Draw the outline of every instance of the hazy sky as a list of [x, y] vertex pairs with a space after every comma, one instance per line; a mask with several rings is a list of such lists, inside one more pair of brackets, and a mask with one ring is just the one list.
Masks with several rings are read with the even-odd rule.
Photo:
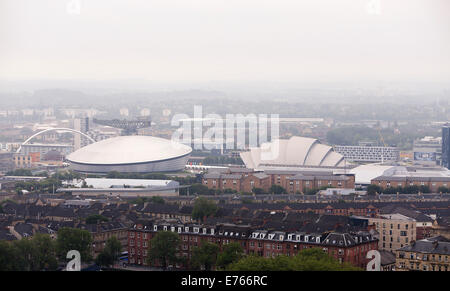
[[[117, 0], [79, 0], [81, 6], [78, 14], [76, 6], [66, 7], [75, 0], [0, 0], [0, 79], [12, 80], [35, 79], [145, 79], [155, 81], [264, 80], [313, 81], [368, 80], [412, 80], [450, 82], [450, 0], [379, 0], [380, 10], [376, 6], [377, 0]], [[368, 4], [374, 2], [373, 8], [368, 10]]]

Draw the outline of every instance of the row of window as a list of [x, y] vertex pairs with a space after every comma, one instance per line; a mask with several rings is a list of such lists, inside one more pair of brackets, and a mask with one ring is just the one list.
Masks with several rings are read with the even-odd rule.
[[[427, 260], [433, 261], [444, 262], [448, 262], [449, 259], [448, 256], [437, 255], [421, 254], [410, 253], [409, 255], [409, 259], [414, 260], [418, 260], [429, 261]], [[406, 256], [406, 254], [402, 252], [399, 252], [398, 255], [399, 258], [405, 258]]]

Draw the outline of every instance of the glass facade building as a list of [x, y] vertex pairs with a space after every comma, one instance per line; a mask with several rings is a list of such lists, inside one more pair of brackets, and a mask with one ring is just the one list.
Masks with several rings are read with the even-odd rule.
[[445, 125], [447, 126], [442, 127], [442, 166], [446, 168], [449, 168], [450, 166], [450, 127], [449, 125]]

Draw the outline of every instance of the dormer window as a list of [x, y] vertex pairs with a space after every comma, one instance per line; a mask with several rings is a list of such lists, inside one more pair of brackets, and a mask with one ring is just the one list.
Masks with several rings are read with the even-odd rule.
[[284, 240], [284, 235], [280, 235], [279, 240], [282, 240], [280, 241]]
[[180, 227], [178, 227], [178, 233], [181, 233], [182, 232], [182, 228]]
[[154, 225], [153, 228], [154, 231], [157, 231], [158, 229], [157, 225]]
[[199, 228], [198, 227], [194, 227], [194, 233], [198, 233], [199, 232]]
[[215, 231], [214, 229], [211, 229], [211, 234], [214, 235]]
[[207, 229], [205, 228], [203, 228], [203, 234], [206, 234], [207, 233]]
[[172, 226], [171, 229], [172, 232], [175, 232], [175, 227]]
[[300, 235], [296, 235], [296, 241], [300, 241]]
[[185, 232], [189, 232], [189, 227], [185, 227]]

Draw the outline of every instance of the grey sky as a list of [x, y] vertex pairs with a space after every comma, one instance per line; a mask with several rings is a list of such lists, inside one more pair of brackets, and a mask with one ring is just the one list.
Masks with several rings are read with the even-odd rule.
[[155, 81], [263, 80], [312, 81], [369, 80], [412, 80], [450, 82], [450, 0], [380, 0], [381, 14], [369, 13], [367, 4], [376, 0], [112, 0], [79, 0], [81, 4], [80, 14], [69, 14], [66, 6], [71, 0], [0, 0], [0, 79], [12, 80], [33, 79], [145, 79]]

